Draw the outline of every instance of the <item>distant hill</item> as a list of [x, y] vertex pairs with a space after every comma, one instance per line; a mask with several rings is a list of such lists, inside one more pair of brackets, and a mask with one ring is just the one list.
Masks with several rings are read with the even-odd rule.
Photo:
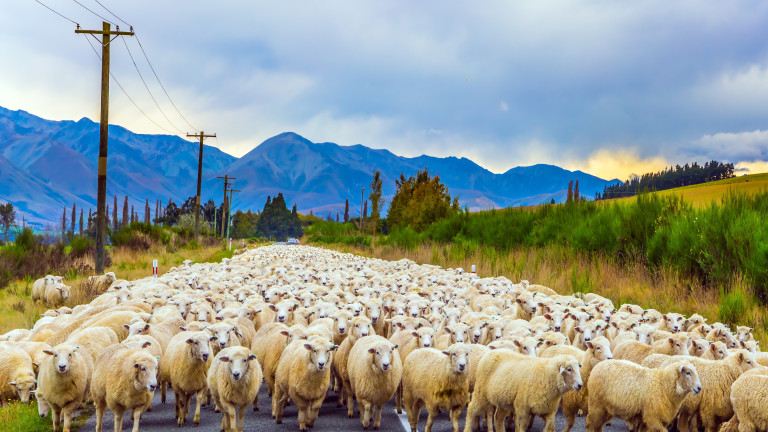
[[[409, 176], [426, 167], [446, 183], [452, 194], [459, 193], [461, 203], [473, 209], [498, 208], [564, 200], [568, 181], [579, 180], [581, 195], [590, 197], [611, 182], [579, 171], [570, 171], [551, 165], [537, 165], [513, 168], [502, 174], [495, 174], [466, 158], [421, 156], [412, 158], [398, 156], [387, 150], [373, 149], [361, 145], [341, 146], [331, 143], [314, 143], [295, 133], [287, 132], [266, 140], [241, 158], [236, 158], [210, 146], [205, 145], [203, 201], [213, 198], [218, 204], [222, 198], [222, 182], [215, 177], [226, 174], [237, 178], [236, 188], [242, 191], [234, 196], [233, 207], [244, 209], [262, 209], [267, 196], [282, 192], [289, 204], [296, 203], [300, 211], [322, 214], [343, 210], [345, 199], [349, 199], [354, 215], [358, 212], [361, 188], [368, 186], [374, 169], [382, 170], [385, 199], [395, 193], [395, 179], [402, 173]], [[49, 121], [23, 111], [12, 111], [0, 107], [0, 200], [10, 201], [24, 213], [27, 219], [43, 224], [56, 224], [64, 206], [95, 208], [99, 124], [84, 118], [78, 121]], [[108, 196], [118, 195], [120, 204], [124, 195], [128, 195], [131, 203], [143, 211], [144, 200], [148, 198], [154, 211], [154, 200], [181, 202], [195, 193], [198, 145], [175, 136], [136, 134], [120, 126], [110, 125]]]

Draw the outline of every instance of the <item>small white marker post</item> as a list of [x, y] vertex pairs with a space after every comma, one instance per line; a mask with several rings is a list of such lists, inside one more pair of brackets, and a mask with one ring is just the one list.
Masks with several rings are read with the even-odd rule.
[[158, 276], [158, 272], [157, 268], [158, 266], [158, 262], [155, 258], [155, 260], [153, 260], [153, 277], [156, 279]]
[[474, 275], [476, 272], [476, 265], [473, 264], [471, 267], [471, 271]]
[[229, 249], [231, 252], [232, 245], [232, 241], [233, 240], [229, 239]]

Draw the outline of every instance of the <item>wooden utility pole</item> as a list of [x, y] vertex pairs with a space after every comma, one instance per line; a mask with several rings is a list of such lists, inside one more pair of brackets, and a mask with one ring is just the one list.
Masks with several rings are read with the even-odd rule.
[[74, 33], [79, 34], [102, 35], [102, 46], [101, 103], [100, 126], [100, 139], [98, 163], [97, 194], [97, 219], [95, 260], [95, 274], [103, 274], [105, 261], [106, 219], [105, 213], [106, 201], [107, 166], [108, 142], [109, 81], [110, 73], [110, 48], [112, 37], [125, 36], [134, 36], [133, 30], [126, 32], [119, 31], [119, 25], [113, 32], [109, 23], [103, 22], [103, 30], [80, 30], [79, 25]]
[[202, 168], [203, 156], [203, 146], [204, 138], [211, 137], [216, 137], [216, 134], [206, 135], [202, 130], [197, 134], [191, 134], [187, 133], [186, 137], [194, 137], [199, 138], [200, 145], [199, 150], [198, 176], [197, 179], [197, 193], [195, 203], [195, 238], [197, 239], [199, 235], [200, 225], [200, 213], [201, 191]]
[[230, 193], [228, 202], [227, 223], [226, 238], [229, 239], [230, 234], [229, 230], [231, 222], [231, 214], [232, 198], [232, 194], [236, 192], [242, 192], [239, 190], [229, 189], [229, 193]]
[[363, 230], [364, 230], [364, 216], [363, 212], [364, 194], [365, 189], [363, 186], [361, 193], [361, 210], [360, 225], [360, 229]]
[[236, 178], [226, 175], [223, 177], [218, 176], [219, 179], [224, 179], [224, 199], [222, 207], [222, 220], [221, 237], [224, 237], [225, 232], [224, 223], [226, 219], [227, 206], [225, 205], [227, 200], [227, 194], [229, 186], [229, 180], [236, 180]]

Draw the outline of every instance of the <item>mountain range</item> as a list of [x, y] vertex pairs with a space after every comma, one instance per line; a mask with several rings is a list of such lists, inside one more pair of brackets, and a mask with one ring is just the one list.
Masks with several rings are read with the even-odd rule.
[[[358, 215], [362, 188], [368, 186], [376, 168], [382, 172], [384, 198], [394, 196], [395, 180], [402, 173], [409, 176], [426, 167], [431, 173], [439, 175], [452, 194], [459, 194], [461, 203], [474, 210], [564, 201], [568, 182], [578, 179], [581, 195], [589, 197], [618, 180], [607, 181], [580, 171], [569, 171], [556, 166], [543, 164], [513, 168], [501, 174], [494, 173], [465, 158], [421, 156], [410, 158], [395, 155], [388, 150], [368, 148], [362, 145], [342, 146], [332, 143], [314, 143], [296, 133], [286, 132], [266, 140], [239, 159], [207, 144], [204, 149], [202, 201], [213, 199], [220, 205], [223, 185], [218, 176], [236, 177], [233, 209], [261, 210], [268, 196], [282, 192], [289, 204], [296, 203], [300, 212], [324, 215], [343, 211], [346, 198], [350, 200], [352, 217]], [[95, 208], [99, 124], [85, 118], [78, 121], [54, 121], [43, 119], [21, 110], [13, 111], [0, 107], [0, 201], [12, 202], [26, 220], [41, 227], [58, 224], [64, 207]], [[166, 203], [170, 197], [177, 205], [195, 194], [199, 145], [176, 136], [137, 134], [117, 125], [109, 125], [108, 201], [110, 205], [115, 194], [121, 206], [126, 194], [139, 213], [143, 212], [145, 199], [149, 199], [152, 212], [157, 198]]]

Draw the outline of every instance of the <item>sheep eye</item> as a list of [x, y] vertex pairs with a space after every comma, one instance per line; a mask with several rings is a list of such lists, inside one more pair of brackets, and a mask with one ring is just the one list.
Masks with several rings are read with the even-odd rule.
[[572, 372], [572, 368], [570, 367], [566, 370], [568, 370], [568, 372]]
[[691, 375], [690, 371], [686, 371], [686, 375], [690, 376]]

